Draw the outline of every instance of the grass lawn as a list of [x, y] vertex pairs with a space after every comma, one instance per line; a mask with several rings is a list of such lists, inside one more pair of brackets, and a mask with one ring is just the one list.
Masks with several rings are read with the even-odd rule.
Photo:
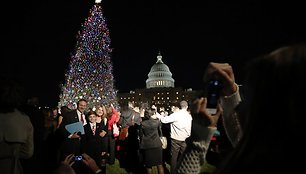
[[[119, 163], [119, 162], [116, 158], [114, 165], [107, 165], [106, 169], [106, 173], [109, 174], [128, 174], [125, 170], [124, 168], [120, 168]], [[215, 169], [215, 167], [214, 166], [207, 163], [206, 163], [202, 169], [201, 172], [210, 173], [212, 173]], [[155, 166], [153, 169], [153, 174], [158, 174], [157, 169]], [[167, 163], [167, 167], [169, 171], [170, 169], [170, 167]]]

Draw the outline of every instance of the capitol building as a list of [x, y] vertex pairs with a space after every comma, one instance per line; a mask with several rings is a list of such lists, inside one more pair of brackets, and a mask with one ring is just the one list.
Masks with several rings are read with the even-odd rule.
[[119, 93], [117, 94], [119, 105], [123, 105], [128, 102], [134, 102], [137, 106], [141, 106], [142, 103], [147, 103], [150, 105], [154, 105], [158, 107], [163, 107], [167, 110], [170, 110], [171, 106], [178, 106], [179, 102], [183, 100], [190, 102], [198, 95], [199, 91], [194, 91], [191, 89], [184, 89], [181, 87], [175, 87], [175, 81], [172, 77], [172, 74], [169, 68], [162, 60], [162, 56], [160, 51], [157, 56], [157, 60], [155, 64], [151, 68], [148, 74], [148, 78], [145, 82], [147, 87], [143, 89], [137, 89], [133, 90], [128, 93]]

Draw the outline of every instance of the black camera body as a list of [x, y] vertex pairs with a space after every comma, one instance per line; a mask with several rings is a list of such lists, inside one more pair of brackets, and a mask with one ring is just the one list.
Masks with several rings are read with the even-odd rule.
[[212, 114], [216, 114], [217, 110], [218, 102], [219, 102], [220, 94], [222, 88], [222, 84], [221, 81], [213, 79], [209, 81], [206, 89], [207, 105], [206, 110], [207, 108], [208, 113], [214, 115]]

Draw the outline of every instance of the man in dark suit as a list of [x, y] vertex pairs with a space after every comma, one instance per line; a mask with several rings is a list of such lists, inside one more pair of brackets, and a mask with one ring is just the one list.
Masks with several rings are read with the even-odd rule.
[[[76, 132], [72, 133], [68, 132], [65, 126], [74, 123], [78, 122], [82, 122], [83, 125], [86, 125], [87, 123], [84, 112], [86, 111], [87, 107], [87, 101], [84, 99], [80, 99], [77, 103], [77, 107], [76, 109], [69, 112], [65, 115], [64, 116], [61, 124], [59, 128], [62, 138], [62, 143], [60, 149], [60, 159], [63, 160], [70, 154], [79, 155], [81, 155], [81, 137], [80, 132]], [[78, 174], [79, 169], [78, 168], [78, 163], [77, 163], [73, 166], [77, 167], [75, 169]]]

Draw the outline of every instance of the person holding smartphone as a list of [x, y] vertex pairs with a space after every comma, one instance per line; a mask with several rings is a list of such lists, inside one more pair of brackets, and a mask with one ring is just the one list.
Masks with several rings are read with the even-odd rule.
[[[304, 101], [306, 97], [306, 80], [305, 76], [306, 72], [306, 44], [298, 44], [279, 48], [265, 55], [254, 59], [247, 64], [242, 101], [240, 95], [239, 88], [235, 81], [234, 74], [231, 66], [227, 63], [215, 63], [211, 62], [207, 67], [205, 77], [217, 76], [221, 79], [223, 84], [221, 102], [223, 111], [222, 115], [224, 128], [226, 129], [226, 133], [234, 148], [226, 157], [216, 169], [215, 174], [249, 173], [256, 174], [268, 173], [280, 170], [295, 173], [305, 168], [300, 159], [296, 158], [296, 153], [292, 152], [292, 149], [298, 149], [300, 155], [305, 153], [305, 142], [292, 143], [292, 140], [297, 140], [304, 136], [306, 129], [304, 125], [305, 116]], [[219, 113], [212, 117], [206, 110], [206, 98], [200, 98], [195, 102], [196, 106], [192, 115], [194, 119], [192, 127], [193, 131], [185, 152], [180, 160], [176, 173], [179, 174], [200, 173], [208, 147], [214, 123], [219, 117]], [[294, 164], [293, 168], [290, 164]]]
[[76, 173], [73, 167], [72, 167], [75, 163], [76, 160], [81, 162], [92, 172], [96, 174], [102, 174], [104, 173], [94, 159], [89, 155], [85, 153], [83, 153], [83, 154], [79, 156], [74, 156], [76, 155], [72, 154], [67, 155], [63, 161], [61, 161], [60, 165], [51, 173], [54, 174], [76, 174]]
[[206, 89], [207, 107], [207, 112], [210, 114], [216, 114], [217, 112], [217, 108], [220, 96], [220, 93], [222, 88], [222, 84], [220, 80], [214, 79], [210, 79], [208, 82]]

